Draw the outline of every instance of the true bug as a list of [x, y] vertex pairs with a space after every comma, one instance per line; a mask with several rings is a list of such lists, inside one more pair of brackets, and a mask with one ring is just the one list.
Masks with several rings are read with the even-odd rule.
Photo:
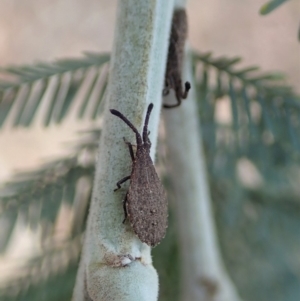
[[184, 56], [184, 49], [185, 43], [187, 36], [187, 17], [186, 13], [184, 9], [178, 9], [174, 11], [172, 22], [168, 53], [167, 64], [165, 76], [165, 87], [163, 91], [163, 97], [169, 94], [170, 89], [173, 89], [175, 92], [177, 103], [172, 105], [163, 104], [164, 108], [171, 108], [176, 107], [180, 105], [182, 99], [186, 99], [191, 86], [189, 82], [185, 82], [185, 89], [183, 92], [182, 85], [182, 78], [181, 80], [183, 58]]
[[151, 112], [153, 108], [152, 102], [148, 107], [144, 124], [142, 137], [136, 128], [123, 114], [116, 110], [110, 110], [111, 113], [124, 121], [132, 130], [136, 135], [136, 141], [137, 147], [135, 155], [131, 143], [125, 141], [128, 146], [132, 161], [132, 168], [131, 175], [124, 178], [117, 182], [115, 191], [121, 188], [121, 184], [130, 179], [130, 185], [123, 204], [124, 208], [125, 218], [124, 222], [127, 217], [135, 233], [141, 241], [153, 247], [157, 245], [162, 240], [165, 235], [167, 226], [168, 208], [166, 194], [154, 167], [150, 154], [151, 144], [148, 131], [148, 124]]

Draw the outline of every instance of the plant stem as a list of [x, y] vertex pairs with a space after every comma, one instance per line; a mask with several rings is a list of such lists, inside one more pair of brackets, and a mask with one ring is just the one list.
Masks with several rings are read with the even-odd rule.
[[151, 136], [152, 146], [151, 155], [154, 157], [158, 128], [159, 117], [170, 28], [173, 6], [173, 1], [157, 0], [142, 1], [136, 0], [120, 0], [118, 4], [118, 11], [115, 38], [110, 66], [110, 75], [104, 112], [103, 127], [97, 161], [94, 186], [82, 256], [73, 297], [74, 301], [92, 300], [97, 301], [109, 300], [140, 301], [153, 301], [158, 299], [158, 277], [156, 271], [152, 266], [151, 249], [140, 241], [133, 232], [129, 224], [122, 222], [124, 215], [122, 203], [124, 199], [128, 185], [114, 193], [116, 182], [131, 172], [131, 161], [128, 149], [124, 143], [123, 137], [132, 142], [135, 136], [125, 124], [114, 116], [110, 114], [109, 109], [116, 109], [123, 113], [139, 130], [142, 126], [146, 108], [151, 101], [155, 104], [149, 125]]
[[[207, 300], [236, 301], [240, 299], [224, 267], [222, 260], [216, 232], [208, 182], [206, 175], [205, 157], [202, 148], [202, 141], [198, 111], [196, 103], [196, 95], [193, 80], [191, 56], [187, 56], [183, 76], [183, 81], [190, 81], [192, 88], [188, 97], [178, 109], [164, 111], [164, 118], [166, 133], [166, 141], [168, 153], [167, 157], [173, 192], [177, 218], [176, 218], [179, 234], [179, 245], [181, 249], [181, 277], [182, 289], [181, 300], [198, 301]], [[177, 100], [170, 100], [171, 103]]]

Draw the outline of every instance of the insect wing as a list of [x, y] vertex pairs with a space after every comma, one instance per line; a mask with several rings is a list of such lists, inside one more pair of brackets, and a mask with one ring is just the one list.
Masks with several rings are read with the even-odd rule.
[[131, 225], [134, 231], [141, 241], [151, 246], [157, 245], [165, 236], [167, 226], [168, 210], [166, 194], [158, 176], [149, 154], [144, 153], [135, 162], [132, 170], [130, 186], [127, 195], [127, 199], [126, 208]]

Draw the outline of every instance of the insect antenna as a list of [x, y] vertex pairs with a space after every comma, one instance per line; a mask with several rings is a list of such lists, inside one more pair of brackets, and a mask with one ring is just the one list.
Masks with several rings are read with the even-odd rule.
[[118, 117], [124, 121], [133, 131], [136, 135], [137, 146], [142, 144], [142, 139], [140, 134], [136, 128], [123, 114], [118, 111], [114, 109], [111, 109], [110, 112], [114, 115]]
[[144, 124], [143, 133], [143, 141], [144, 143], [149, 142], [148, 139], [149, 141], [148, 134], [148, 124], [151, 112], [153, 108], [153, 103], [150, 103], [148, 107], [145, 120]]

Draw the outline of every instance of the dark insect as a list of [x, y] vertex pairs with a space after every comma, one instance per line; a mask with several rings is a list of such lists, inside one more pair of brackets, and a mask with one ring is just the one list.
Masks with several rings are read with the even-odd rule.
[[185, 89], [183, 92], [182, 85], [182, 81], [181, 77], [185, 43], [187, 36], [187, 17], [186, 13], [184, 9], [178, 9], [174, 11], [172, 22], [168, 53], [167, 64], [165, 76], [165, 87], [163, 91], [163, 97], [169, 94], [170, 89], [173, 89], [175, 92], [177, 103], [172, 105], [163, 104], [164, 108], [171, 108], [179, 106], [181, 103], [182, 99], [186, 99], [191, 86], [189, 82], [185, 82]]
[[141, 241], [153, 247], [157, 245], [165, 236], [167, 226], [168, 208], [166, 194], [154, 167], [150, 154], [151, 143], [149, 139], [148, 126], [149, 119], [153, 106], [152, 102], [148, 107], [143, 130], [142, 136], [131, 122], [122, 114], [116, 110], [110, 110], [111, 113], [124, 121], [133, 131], [136, 135], [137, 150], [135, 156], [131, 143], [125, 141], [128, 146], [132, 161], [132, 168], [131, 175], [124, 178], [117, 182], [117, 190], [121, 188], [121, 184], [130, 179], [130, 185], [125, 198], [123, 206], [124, 206], [125, 217], [124, 221], [128, 218], [135, 233]]

